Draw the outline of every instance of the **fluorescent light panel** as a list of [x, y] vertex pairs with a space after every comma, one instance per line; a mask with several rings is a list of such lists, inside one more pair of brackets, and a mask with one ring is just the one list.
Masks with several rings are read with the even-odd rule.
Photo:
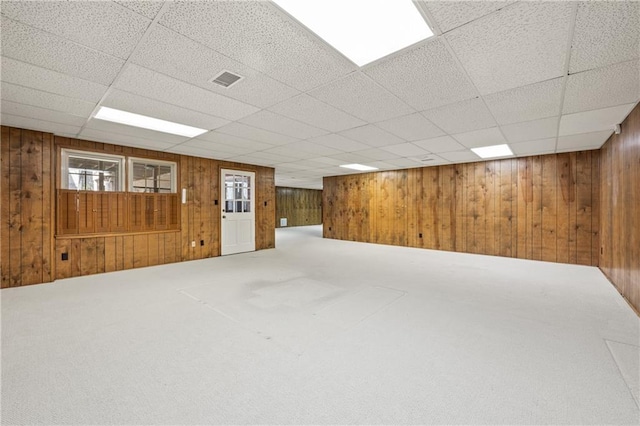
[[513, 153], [507, 144], [500, 144], [502, 145], [484, 146], [486, 147], [471, 148], [472, 151], [483, 159], [487, 158], [504, 157], [509, 156], [513, 156]]
[[345, 168], [352, 169], [360, 171], [367, 171], [378, 170], [378, 168], [359, 164], [348, 164], [344, 165], [340, 165], [340, 167]]
[[208, 130], [189, 126], [155, 118], [107, 107], [101, 107], [97, 114], [93, 117], [98, 119], [117, 123], [146, 129], [188, 137], [195, 137], [208, 131]]
[[321, 38], [359, 66], [369, 63], [432, 36], [432, 32], [411, 0], [272, 0], [278, 5]]

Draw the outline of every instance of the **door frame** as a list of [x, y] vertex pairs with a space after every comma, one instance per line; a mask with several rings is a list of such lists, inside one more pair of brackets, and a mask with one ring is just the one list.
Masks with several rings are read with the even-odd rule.
[[[219, 175], [220, 181], [220, 244], [220, 255], [222, 256], [240, 253], [255, 251], [256, 243], [256, 190], [257, 186], [256, 181], [256, 172], [252, 170], [243, 170], [220, 167], [220, 171]], [[226, 203], [226, 197], [225, 174], [229, 173], [235, 173], [243, 175], [248, 175], [251, 177], [251, 181], [250, 206], [252, 217], [252, 225], [253, 249], [251, 250], [229, 253], [225, 253], [224, 238], [224, 227]]]

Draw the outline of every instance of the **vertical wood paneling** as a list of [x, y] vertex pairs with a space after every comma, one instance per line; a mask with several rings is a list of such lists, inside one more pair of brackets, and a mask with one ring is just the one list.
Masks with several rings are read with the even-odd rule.
[[[283, 187], [276, 187], [276, 228], [280, 227], [280, 218], [287, 218], [287, 226], [290, 227], [312, 225], [317, 225], [322, 223], [322, 190], [307, 189]], [[358, 186], [359, 191], [366, 187], [362, 181], [366, 179], [366, 175], [361, 175], [361, 180]], [[358, 202], [361, 204], [364, 200], [362, 193]], [[359, 219], [364, 220], [364, 216]]]
[[51, 165], [52, 157], [52, 140], [50, 135], [40, 132], [7, 127], [3, 126], [0, 152], [2, 172], [0, 176], [0, 194], [2, 198], [0, 213], [1, 230], [0, 235], [1, 239], [0, 243], [1, 287], [8, 287], [48, 282], [53, 279], [55, 249], [52, 232], [54, 220], [51, 207], [53, 203], [51, 187], [52, 183]]
[[557, 198], [558, 188], [558, 184], [556, 180], [557, 156], [543, 156], [542, 160], [542, 237], [541, 251], [542, 260], [553, 262], [557, 262], [557, 231], [558, 227], [557, 220]]
[[[592, 219], [598, 199], [594, 194], [598, 185], [599, 168], [593, 164], [598, 158], [597, 150], [579, 153], [551, 155], [415, 169], [324, 178], [323, 203], [325, 207], [325, 237], [363, 241], [370, 235], [370, 241], [384, 244], [407, 245], [427, 248], [561, 262], [595, 265], [598, 261], [592, 258], [594, 241], [598, 241], [598, 220]], [[579, 240], [585, 252], [571, 260], [571, 217], [576, 218], [576, 228], [583, 234]], [[573, 173], [579, 170], [581, 174], [573, 184]], [[356, 218], [367, 217], [367, 208], [370, 219], [366, 222]], [[574, 247], [578, 254], [578, 241], [576, 237]]]
[[496, 221], [499, 221], [499, 214], [496, 213], [496, 198], [499, 198], [500, 193], [496, 186], [497, 179], [496, 172], [496, 167], [499, 167], [499, 163], [494, 161], [490, 161], [485, 164], [485, 175], [486, 187], [484, 192], [485, 220], [485, 227], [486, 231], [485, 236], [485, 248], [484, 253], [491, 255], [498, 255], [499, 238], [497, 238], [496, 229]]
[[[592, 160], [592, 173], [600, 176], [600, 185], [597, 189], [592, 188], [593, 206], [599, 201], [599, 210], [592, 215], [592, 227], [597, 223], [600, 232], [598, 236], [592, 235], [592, 245], [598, 243], [599, 266], [624, 297], [635, 307], [636, 311], [640, 311], [640, 109], [637, 105], [621, 125], [621, 134], [612, 135], [601, 150], [599, 166], [595, 166]], [[592, 257], [594, 253], [592, 246]], [[595, 215], [599, 216], [596, 220]]]

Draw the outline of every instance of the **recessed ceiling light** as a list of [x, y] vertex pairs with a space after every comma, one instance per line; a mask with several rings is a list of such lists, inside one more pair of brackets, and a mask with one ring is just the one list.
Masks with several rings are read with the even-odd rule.
[[365, 171], [378, 170], [378, 168], [359, 164], [348, 164], [344, 165], [340, 165], [340, 167], [345, 168], [352, 169], [360, 171]]
[[142, 115], [120, 110], [101, 106], [94, 118], [126, 125], [167, 133], [190, 137], [195, 137], [208, 131], [208, 130], [189, 126], [159, 119]]
[[432, 36], [433, 33], [411, 0], [272, 0], [279, 6], [317, 35], [359, 66], [369, 63]]
[[487, 158], [504, 157], [509, 156], [513, 156], [513, 153], [507, 144], [503, 144], [499, 145], [489, 146], [475, 148], [471, 148], [472, 151], [483, 159]]

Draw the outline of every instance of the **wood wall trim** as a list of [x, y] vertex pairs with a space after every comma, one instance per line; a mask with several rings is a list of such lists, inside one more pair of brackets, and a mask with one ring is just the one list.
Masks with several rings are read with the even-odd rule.
[[566, 154], [559, 154], [372, 173], [329, 177], [324, 178], [323, 207], [324, 236], [329, 238], [548, 261], [588, 265], [598, 265], [599, 221], [594, 218], [599, 209], [599, 151], [583, 151]]
[[132, 235], [132, 236], [139, 235], [161, 234], [181, 232], [181, 230], [176, 230], [175, 229], [171, 230], [149, 231], [133, 232], [107, 233], [84, 234], [80, 235], [55, 235], [53, 239], [77, 239], [94, 238], [117, 237]]

